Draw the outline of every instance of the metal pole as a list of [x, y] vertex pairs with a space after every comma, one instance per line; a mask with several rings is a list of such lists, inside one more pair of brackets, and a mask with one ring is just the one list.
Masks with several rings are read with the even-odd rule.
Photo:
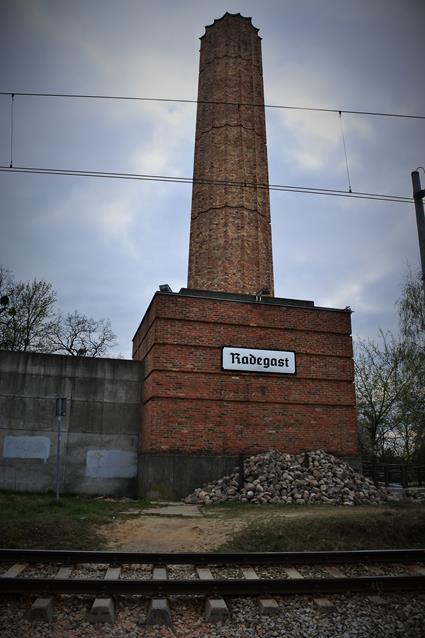
[[59, 502], [60, 482], [60, 461], [61, 439], [61, 426], [62, 416], [58, 416], [57, 419], [58, 423], [57, 438], [57, 447], [56, 470], [56, 501]]
[[425, 296], [425, 220], [423, 200], [425, 193], [425, 191], [421, 189], [421, 184], [418, 170], [411, 172], [413, 189], [413, 194], [415, 205], [419, 244], [421, 262], [422, 280], [424, 294]]

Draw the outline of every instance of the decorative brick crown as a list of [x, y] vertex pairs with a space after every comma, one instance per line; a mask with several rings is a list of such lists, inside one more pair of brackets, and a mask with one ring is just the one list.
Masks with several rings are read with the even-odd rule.
[[232, 18], [239, 18], [245, 21], [258, 33], [259, 29], [252, 24], [252, 18], [243, 16], [239, 13], [232, 13], [226, 12], [221, 18], [215, 19], [213, 23], [209, 25], [206, 25], [205, 29], [205, 33], [200, 38], [200, 39], [204, 38], [207, 34], [207, 30], [211, 29], [213, 27], [229, 17]]

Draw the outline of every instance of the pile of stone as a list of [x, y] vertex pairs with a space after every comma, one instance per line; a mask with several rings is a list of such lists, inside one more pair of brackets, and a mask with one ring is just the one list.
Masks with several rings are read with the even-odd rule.
[[210, 504], [230, 501], [248, 503], [325, 504], [344, 505], [348, 506], [384, 502], [388, 498], [386, 490], [376, 487], [371, 480], [356, 472], [346, 463], [329, 454], [319, 450], [295, 455], [275, 451], [271, 451], [247, 458], [244, 462], [243, 475], [236, 467], [231, 474], [197, 489], [185, 499], [185, 503]]
[[411, 487], [404, 490], [404, 496], [406, 499], [418, 504], [421, 503], [425, 504], [425, 487], [414, 487], [416, 488]]

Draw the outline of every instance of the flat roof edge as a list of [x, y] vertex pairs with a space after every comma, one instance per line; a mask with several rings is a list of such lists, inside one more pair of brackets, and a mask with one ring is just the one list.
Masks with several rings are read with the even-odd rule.
[[319, 311], [338, 312], [342, 312], [353, 313], [352, 309], [348, 306], [344, 308], [336, 308], [317, 306], [313, 301], [257, 295], [250, 295], [234, 293], [209, 291], [185, 288], [181, 288], [179, 292], [169, 292], [155, 291], [155, 292], [133, 336], [132, 341], [133, 342], [137, 334], [157, 295], [181, 298], [182, 297], [202, 299], [207, 299], [215, 301], [224, 301], [240, 303], [255, 303], [270, 306], [300, 308]]

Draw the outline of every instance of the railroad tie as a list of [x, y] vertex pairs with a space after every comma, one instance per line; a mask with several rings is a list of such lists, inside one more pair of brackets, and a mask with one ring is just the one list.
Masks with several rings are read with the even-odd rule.
[[[381, 596], [377, 594], [368, 594], [367, 597], [370, 602], [377, 605], [381, 605], [385, 604], [385, 599]], [[375, 566], [374, 571], [374, 575], [384, 575], [384, 574], [383, 570]]]
[[[348, 577], [337, 567], [332, 565], [326, 565], [325, 570], [333, 577], [340, 578], [344, 578]], [[375, 594], [371, 594], [367, 596], [367, 597], [370, 602], [376, 604], [384, 604], [385, 602], [383, 597]], [[375, 573], [378, 575], [382, 575], [382, 570], [378, 568], [375, 568]]]
[[[319, 612], [325, 614], [331, 612], [334, 606], [331, 600], [325, 597], [314, 597], [313, 602], [315, 606]], [[289, 579], [301, 579], [305, 577], [295, 568], [286, 567], [283, 568], [287, 575]], [[333, 576], [337, 576], [334, 573]]]
[[[150, 600], [149, 608], [146, 619], [146, 625], [171, 625], [171, 614], [168, 599], [163, 597], [155, 597]], [[167, 580], [168, 578], [167, 567], [153, 567], [152, 572], [152, 580]]]
[[[214, 597], [206, 597], [205, 604], [205, 620], [210, 623], [221, 623], [225, 621], [229, 615], [229, 610], [225, 600], [221, 597], [216, 596]], [[213, 580], [214, 578], [209, 568], [201, 567], [197, 567], [196, 570], [197, 575], [200, 580]]]
[[287, 575], [289, 579], [303, 579], [304, 577], [296, 568], [288, 567], [283, 567], [283, 570]]
[[338, 567], [331, 565], [326, 565], [324, 568], [329, 574], [331, 577], [340, 578], [345, 578], [346, 576]]
[[10, 578], [15, 578], [23, 571], [24, 571], [28, 564], [26, 563], [17, 563], [13, 565], [3, 574], [3, 577]]
[[[321, 598], [315, 598], [314, 602], [317, 608], [320, 612], [325, 613], [332, 611], [333, 606], [333, 602], [328, 598], [325, 597]], [[341, 569], [333, 565], [325, 565], [324, 568], [332, 578], [346, 578], [346, 574], [343, 573]]]
[[[27, 615], [29, 621], [34, 622], [48, 622], [52, 620], [55, 604], [55, 599], [52, 595], [47, 597], [39, 597], [35, 599]], [[73, 567], [61, 567], [55, 576], [58, 579], [64, 579], [69, 578], [72, 572]]]
[[416, 565], [409, 566], [412, 573], [421, 575], [425, 576], [425, 567], [420, 566]]
[[[260, 615], [268, 616], [275, 615], [279, 612], [279, 607], [277, 601], [273, 598], [258, 597], [258, 600]], [[253, 567], [240, 567], [244, 578], [248, 580], [258, 580], [259, 576], [258, 575]]]
[[[385, 603], [385, 598], [378, 594], [367, 594], [367, 599], [372, 603], [376, 605], [384, 605]], [[383, 573], [382, 569], [375, 567], [374, 570], [374, 574], [377, 575], [383, 575]]]
[[[115, 602], [112, 596], [108, 596], [106, 597], [96, 597], [89, 612], [88, 621], [92, 623], [113, 623], [115, 618]], [[104, 580], [118, 580], [121, 575], [121, 567], [108, 567], [105, 575]]]

